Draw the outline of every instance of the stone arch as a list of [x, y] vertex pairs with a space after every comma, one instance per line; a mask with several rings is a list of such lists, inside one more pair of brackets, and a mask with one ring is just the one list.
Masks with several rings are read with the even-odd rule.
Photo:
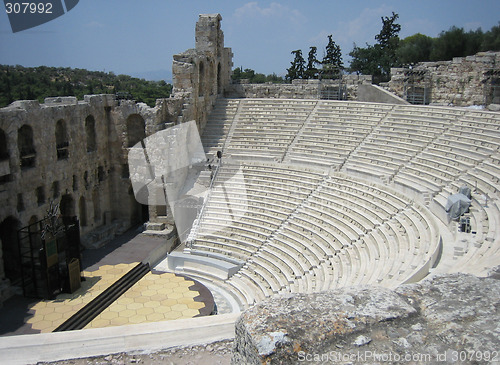
[[7, 137], [4, 131], [0, 127], [0, 162], [9, 158], [8, 146], [7, 145]]
[[56, 143], [56, 147], [57, 159], [59, 160], [68, 158], [68, 147], [69, 145], [66, 125], [65, 120], [61, 119], [56, 122], [55, 133]]
[[7, 143], [7, 137], [4, 131], [0, 128], [0, 184], [8, 182], [12, 179], [11, 178], [9, 155]]
[[101, 219], [101, 210], [100, 205], [99, 192], [97, 188], [94, 188], [92, 192], [92, 199], [94, 214], [94, 222], [99, 222]]
[[15, 283], [20, 280], [22, 275], [20, 261], [19, 253], [17, 232], [21, 227], [19, 220], [11, 216], [9, 216], [0, 223], [0, 241], [2, 245], [2, 252], [4, 272], [3, 273], [4, 277]]
[[149, 218], [149, 209], [148, 205], [144, 205], [139, 203], [135, 198], [132, 186], [130, 186], [128, 192], [129, 196], [130, 218], [130, 224], [133, 225], [141, 224], [147, 222]]
[[221, 94], [222, 93], [221, 76], [221, 64], [222, 63], [218, 62], [217, 69], [217, 94]]
[[38, 217], [36, 215], [32, 215], [28, 223], [28, 226], [30, 226], [30, 231], [33, 231], [33, 228], [31, 226], [39, 221]]
[[144, 139], [146, 135], [145, 128], [145, 122], [142, 116], [138, 114], [132, 114], [127, 117], [126, 123], [127, 133], [127, 146], [132, 147], [139, 142]]
[[41, 230], [40, 224], [34, 224], [39, 222], [39, 220], [37, 216], [36, 215], [32, 215], [28, 223], [29, 231], [31, 238], [31, 240], [33, 247], [39, 248], [42, 246], [42, 242], [40, 234], [40, 228]]
[[63, 217], [74, 217], [75, 215], [75, 205], [73, 197], [69, 194], [65, 194], [61, 196], [60, 205], [60, 212]]
[[22, 168], [34, 167], [36, 158], [36, 151], [34, 146], [33, 135], [33, 130], [31, 126], [25, 124], [19, 128], [18, 133], [18, 146], [20, 157], [20, 163]]
[[214, 83], [216, 76], [216, 71], [215, 66], [213, 60], [210, 61], [209, 74], [209, 93], [210, 95], [214, 95]]
[[199, 68], [198, 87], [198, 95], [199, 97], [203, 97], [204, 96], [205, 82], [205, 68], [204, 63], [205, 62], [201, 61], [199, 63]]
[[85, 197], [83, 196], [81, 196], [79, 200], [79, 216], [80, 226], [83, 227], [87, 226], [87, 221], [86, 204]]
[[96, 136], [95, 125], [95, 121], [94, 116], [90, 115], [86, 117], [85, 124], [86, 136], [87, 148], [87, 152], [91, 152], [96, 151], [97, 147]]

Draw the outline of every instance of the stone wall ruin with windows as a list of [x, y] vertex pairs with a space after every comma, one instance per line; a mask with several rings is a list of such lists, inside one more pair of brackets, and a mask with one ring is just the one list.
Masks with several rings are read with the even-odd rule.
[[220, 15], [200, 15], [196, 28], [195, 48], [174, 56], [173, 66], [174, 88], [171, 98], [157, 100], [155, 108], [130, 100], [116, 100], [115, 95], [90, 95], [79, 101], [74, 97], [47, 98], [43, 104], [36, 101], [17, 101], [0, 111], [0, 304], [12, 294], [11, 284], [17, 280], [15, 270], [17, 244], [16, 240], [17, 230], [45, 217], [50, 202], [59, 203], [62, 216], [76, 216], [79, 220], [82, 243], [88, 247], [100, 246], [116, 235], [135, 225], [149, 220], [150, 225], [160, 230], [172, 221], [166, 206], [142, 206], [135, 199], [129, 176], [127, 161], [129, 149], [144, 138], [170, 126], [194, 120], [201, 132], [218, 95], [222, 95], [229, 84], [232, 64], [230, 48], [224, 48], [224, 40], [220, 25], [222, 19]]

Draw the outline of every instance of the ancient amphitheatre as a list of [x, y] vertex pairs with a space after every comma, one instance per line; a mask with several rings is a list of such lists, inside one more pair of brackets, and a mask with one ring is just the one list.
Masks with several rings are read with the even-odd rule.
[[[148, 217], [146, 233], [161, 235], [173, 243], [172, 216], [167, 206], [143, 206], [135, 201], [127, 166], [127, 150], [146, 137], [184, 122], [196, 121], [207, 158], [213, 162], [218, 151], [222, 151], [222, 164], [217, 168], [212, 187], [199, 194], [203, 199], [197, 207], [197, 230], [156, 267], [198, 280], [226, 302], [219, 314], [183, 323], [184, 328], [211, 328], [217, 340], [217, 329], [233, 328], [238, 313], [276, 294], [309, 294], [356, 285], [370, 285], [392, 289], [438, 274], [462, 272], [483, 276], [500, 263], [500, 194], [500, 114], [494, 111], [465, 108], [488, 100], [484, 86], [492, 67], [498, 72], [500, 53], [485, 53], [436, 65], [422, 65], [429, 80], [434, 72], [449, 78], [448, 93], [434, 86], [434, 105], [412, 105], [404, 99], [402, 70], [398, 70], [385, 89], [371, 85], [369, 76], [346, 77], [347, 100], [325, 100], [323, 90], [334, 90], [338, 85], [315, 82], [296, 82], [285, 86], [230, 84], [232, 50], [225, 48], [220, 15], [201, 15], [196, 27], [196, 48], [173, 57], [174, 91], [172, 98], [157, 101], [155, 109], [129, 101], [116, 101], [112, 95], [91, 95], [80, 101], [70, 97], [49, 99], [43, 104], [31, 101], [18, 101], [0, 111], [1, 175], [0, 191], [3, 256], [12, 259], [13, 227], [21, 228], [43, 217], [51, 196], [61, 202], [61, 214], [79, 219], [82, 243], [93, 248]], [[458, 222], [449, 220], [445, 208], [448, 197], [465, 184], [471, 189], [471, 207], [466, 216], [471, 230], [463, 232]], [[1, 263], [2, 299], [9, 298], [16, 272], [11, 263]], [[168, 330], [168, 325], [124, 334], [128, 339]], [[150, 346], [138, 343], [118, 346], [117, 351], [136, 350]], [[198, 180], [200, 186], [207, 182], [205, 172]], [[452, 80], [463, 89], [450, 87]], [[459, 77], [471, 80], [465, 86]]]

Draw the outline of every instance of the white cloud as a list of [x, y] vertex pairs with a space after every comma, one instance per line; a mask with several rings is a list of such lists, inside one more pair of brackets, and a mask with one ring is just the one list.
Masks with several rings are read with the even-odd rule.
[[431, 37], [436, 37], [443, 30], [436, 24], [428, 19], [424, 19], [419, 18], [413, 19], [401, 23], [402, 29], [400, 34], [400, 38], [405, 38], [414, 34], [419, 33], [424, 34]]
[[481, 27], [481, 22], [467, 22], [469, 23], [465, 23], [464, 30], [467, 31], [473, 30], [474, 31]]
[[260, 7], [257, 2], [250, 2], [235, 10], [234, 17], [240, 19], [249, 19], [253, 18], [268, 19], [276, 21], [287, 21], [296, 25], [303, 24], [307, 21], [306, 17], [299, 11], [295, 9], [291, 9], [286, 6], [276, 2], [272, 2], [268, 7]]
[[364, 8], [357, 17], [336, 23], [331, 29], [323, 29], [314, 36], [309, 38], [309, 42], [318, 46], [318, 57], [321, 57], [322, 48], [326, 45], [328, 41], [327, 37], [331, 34], [333, 39], [341, 48], [344, 55], [344, 62], [348, 59], [347, 55], [352, 49], [354, 42], [357, 46], [364, 47], [366, 43], [373, 44], [376, 42], [375, 35], [379, 33], [382, 27], [382, 22], [381, 17], [386, 16], [391, 16], [393, 9], [385, 4], [375, 8]]
[[362, 46], [366, 43], [370, 43], [371, 44], [375, 42], [374, 36], [378, 34], [382, 26], [381, 16], [390, 16], [392, 13], [392, 9], [386, 5], [383, 5], [375, 9], [368, 8], [363, 9], [359, 16], [356, 18], [347, 22], [341, 22], [337, 28], [336, 32], [338, 41], [342, 43], [349, 42], [355, 42]]
[[89, 28], [100, 29], [105, 28], [105, 25], [96, 21], [92, 21], [86, 24], [85, 23], [85, 27]]

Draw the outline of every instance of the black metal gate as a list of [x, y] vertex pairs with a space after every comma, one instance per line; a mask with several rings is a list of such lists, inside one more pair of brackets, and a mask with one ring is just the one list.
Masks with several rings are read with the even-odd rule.
[[71, 280], [69, 266], [79, 264], [78, 281], [81, 270], [80, 241], [79, 222], [76, 217], [56, 218], [60, 229], [54, 234], [46, 228], [55, 222], [47, 218], [22, 228], [18, 232], [18, 243], [23, 292], [24, 296], [30, 297], [50, 299], [62, 292], [71, 292]]

